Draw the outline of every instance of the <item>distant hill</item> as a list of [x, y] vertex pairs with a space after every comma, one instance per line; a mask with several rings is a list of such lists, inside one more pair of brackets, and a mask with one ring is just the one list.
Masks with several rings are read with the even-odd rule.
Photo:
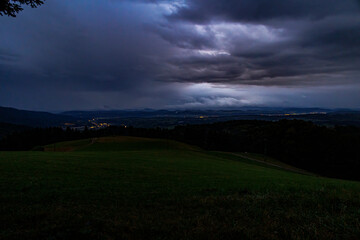
[[154, 110], [150, 109], [140, 110], [120, 110], [98, 111], [71, 111], [60, 113], [63, 115], [70, 116], [84, 123], [91, 119], [94, 121], [106, 123], [115, 126], [123, 126], [123, 125], [143, 128], [153, 128], [160, 127], [165, 128], [174, 127], [179, 125], [196, 124], [206, 124], [236, 120], [254, 120], [277, 121], [283, 119], [291, 120], [296, 119], [307, 121], [311, 121], [319, 125], [328, 126], [356, 126], [360, 127], [360, 111], [355, 109], [333, 109], [311, 108], [282, 108], [260, 107], [244, 107], [237, 109], [233, 109], [191, 110], [172, 109], [168, 110]]
[[4, 107], [0, 107], [0, 122], [18, 125], [24, 125], [34, 127], [43, 127], [58, 126], [62, 124], [67, 121], [71, 121], [74, 117], [49, 113], [47, 112], [42, 112], [32, 111], [20, 110], [13, 108]]
[[322, 113], [326, 113], [333, 112], [332, 110], [317, 108], [270, 108], [268, 107], [249, 108], [245, 108], [233, 109], [216, 109], [208, 110], [204, 109], [192, 110], [181, 109], [161, 110], [146, 109], [144, 110], [115, 110], [83, 111], [67, 111], [60, 114], [70, 116], [86, 119], [97, 118], [118, 118], [116, 117], [127, 118], [133, 117], [140, 118], [168, 117], [196, 117], [200, 116], [217, 117], [251, 116], [258, 116], [266, 114], [269, 115], [290, 113], [305, 114]]

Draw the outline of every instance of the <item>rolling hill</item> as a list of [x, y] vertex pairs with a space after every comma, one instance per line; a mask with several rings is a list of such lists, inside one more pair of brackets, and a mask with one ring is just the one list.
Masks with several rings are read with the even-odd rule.
[[355, 239], [360, 233], [360, 183], [319, 177], [297, 173], [229, 153], [205, 151], [189, 145], [168, 140], [127, 137], [106, 137], [59, 143], [45, 146], [45, 152], [0, 152], [0, 239], [168, 239]]
[[14, 108], [0, 107], [0, 122], [13, 124], [20, 125], [24, 125], [34, 127], [42, 127], [59, 126], [65, 122], [73, 120], [73, 117], [69, 116], [54, 114], [46, 112], [29, 111], [23, 110], [19, 110]]

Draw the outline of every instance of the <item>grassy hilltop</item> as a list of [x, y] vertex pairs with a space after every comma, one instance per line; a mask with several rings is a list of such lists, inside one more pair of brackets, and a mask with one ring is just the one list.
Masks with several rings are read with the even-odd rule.
[[53, 144], [45, 147], [45, 152], [0, 152], [0, 239], [200, 239], [358, 239], [360, 235], [360, 183], [300, 174], [233, 154], [217, 152], [207, 152], [195, 147], [173, 141], [127, 137], [109, 137]]

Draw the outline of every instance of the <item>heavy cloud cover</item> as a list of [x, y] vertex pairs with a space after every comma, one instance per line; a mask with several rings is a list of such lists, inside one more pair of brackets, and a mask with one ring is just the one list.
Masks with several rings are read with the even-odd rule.
[[167, 29], [163, 27], [158, 29], [163, 38], [175, 45], [200, 54], [187, 58], [174, 59], [173, 64], [178, 75], [172, 76], [179, 81], [198, 82], [212, 82], [242, 84], [269, 85], [322, 85], [326, 80], [328, 84], [337, 83], [343, 83], [347, 81], [356, 81], [359, 73], [360, 33], [360, 5], [358, 1], [352, 0], [339, 1], [333, 0], [327, 1], [319, 0], [315, 1], [307, 0], [301, 1], [273, 0], [216, 1], [190, 0], [167, 16], [168, 22]]
[[221, 107], [250, 105], [287, 106], [360, 107], [358, 95], [360, 70], [360, 2], [356, 0], [272, 0], [226, 0], [190, 0], [168, 1], [163, 0], [113, 1], [48, 0], [44, 6], [35, 10], [26, 10], [15, 19], [0, 17], [0, 105], [49, 110], [157, 107]]

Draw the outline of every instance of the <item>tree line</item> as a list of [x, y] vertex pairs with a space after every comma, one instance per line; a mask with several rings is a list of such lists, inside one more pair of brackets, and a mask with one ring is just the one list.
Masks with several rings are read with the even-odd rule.
[[273, 157], [286, 163], [321, 175], [339, 178], [360, 180], [360, 127], [342, 126], [331, 127], [319, 126], [313, 123], [300, 120], [261, 121], [255, 120], [238, 120], [211, 124], [178, 126], [172, 129], [152, 128], [141, 128], [114, 126], [98, 130], [86, 130], [81, 132], [69, 129], [64, 130], [60, 128], [38, 128], [12, 134], [0, 140], [0, 150], [31, 150], [36, 148], [41, 151], [41, 146], [57, 142], [105, 136], [133, 136], [155, 138], [163, 138], [175, 140], [198, 146], [207, 150], [260, 153]]
[[43, 4], [44, 4], [44, 0], [1, 0], [0, 3], [0, 16], [4, 16], [16, 17], [16, 16], [19, 12], [23, 10], [23, 5], [28, 5], [33, 8], [35, 8]]

